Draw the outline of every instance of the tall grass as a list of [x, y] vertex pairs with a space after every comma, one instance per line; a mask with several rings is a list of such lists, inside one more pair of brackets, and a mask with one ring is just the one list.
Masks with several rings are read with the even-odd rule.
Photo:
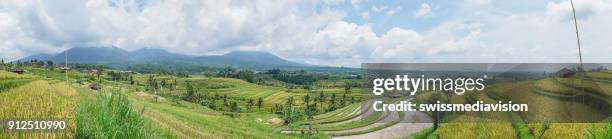
[[433, 136], [431, 135], [435, 130], [432, 128], [427, 128], [423, 130], [413, 134], [410, 136], [414, 139], [433, 139], [437, 138], [437, 136]]
[[595, 125], [591, 124], [586, 131], [585, 136], [585, 138], [602, 139], [608, 139], [612, 138], [612, 122], [608, 122], [605, 126], [606, 127], [598, 127]]
[[518, 113], [514, 112], [510, 112], [507, 114], [509, 114], [512, 120], [512, 125], [515, 129], [516, 133], [520, 139], [533, 139], [534, 137], [530, 129], [523, 119], [522, 119]]
[[159, 131], [147, 123], [142, 115], [142, 111], [134, 110], [127, 97], [116, 90], [114, 90], [109, 93], [101, 93], [92, 101], [83, 101], [77, 110], [76, 124], [77, 128], [76, 135], [77, 138], [158, 138], [161, 136]]
[[14, 88], [18, 87], [27, 83], [31, 81], [32, 80], [0, 80], [0, 93], [8, 90]]
[[14, 73], [1, 70], [0, 71], [0, 80], [4, 80], [19, 79], [24, 79], [31, 78], [31, 76], [29, 75], [22, 75]]

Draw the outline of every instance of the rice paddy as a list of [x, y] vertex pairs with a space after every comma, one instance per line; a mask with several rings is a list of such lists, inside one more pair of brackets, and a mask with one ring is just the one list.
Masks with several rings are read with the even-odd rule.
[[[65, 84], [50, 84], [46, 81], [42, 80], [37, 80], [13, 89], [0, 93], [0, 110], [0, 119], [64, 119], [68, 120], [69, 127], [67, 133], [45, 133], [25, 134], [25, 137], [41, 138], [42, 137], [73, 137], [76, 128], [75, 123], [75, 112], [74, 110], [79, 100], [79, 97], [75, 90]], [[23, 135], [14, 133], [4, 134], [6, 133], [0, 133], [0, 137], [18, 137]]]
[[[37, 69], [30, 69], [34, 73], [22, 75], [3, 71], [0, 72], [0, 119], [23, 118], [66, 118], [69, 122], [69, 130], [65, 133], [0, 133], [0, 138], [73, 138], [77, 137], [96, 138], [122, 137], [139, 138], [304, 138], [299, 132], [307, 126], [311, 126], [318, 131], [312, 138], [325, 138], [366, 134], [387, 129], [395, 125], [400, 121], [379, 122], [387, 117], [403, 117], [404, 113], [372, 112], [365, 111], [361, 103], [350, 104], [333, 111], [314, 116], [312, 120], [301, 121], [297, 129], [289, 130], [283, 125], [269, 124], [266, 120], [279, 116], [266, 112], [275, 105], [286, 103], [288, 97], [293, 97], [296, 107], [304, 107], [305, 103], [301, 98], [307, 94], [314, 98], [322, 91], [328, 97], [333, 94], [340, 98], [346, 91], [338, 87], [341, 83], [329, 81], [317, 82], [321, 87], [328, 83], [327, 87], [313, 90], [299, 89], [288, 89], [276, 86], [259, 85], [236, 79], [196, 76], [188, 78], [177, 78], [177, 90], [165, 88], [157, 93], [145, 91], [142, 85], [130, 85], [125, 82], [102, 80], [103, 91], [95, 91], [88, 89], [86, 85], [75, 84], [76, 78], [87, 77], [77, 72], [69, 72], [69, 86], [64, 80], [65, 76], [62, 72]], [[527, 103], [531, 108], [526, 112], [453, 112], [438, 129], [426, 128], [421, 132], [405, 137], [424, 138], [527, 138], [534, 137], [539, 129], [544, 125], [540, 122], [546, 120], [577, 121], [596, 118], [604, 120], [611, 115], [590, 103], [581, 103], [570, 98], [588, 93], [594, 96], [611, 96], [612, 84], [605, 81], [612, 79], [607, 72], [598, 72], [582, 77], [561, 78], [553, 77], [537, 80], [501, 83], [490, 85], [485, 92], [469, 92], [462, 96], [452, 96], [442, 95], [441, 99], [455, 103], [472, 103], [477, 100], [495, 104], [498, 100], [511, 100], [515, 103]], [[185, 94], [187, 80], [192, 81], [196, 90], [200, 93], [226, 95], [233, 101], [237, 101], [244, 106], [245, 100], [261, 98], [264, 100], [264, 109], [260, 111], [241, 113], [236, 116], [228, 116], [226, 112], [217, 111], [198, 104], [169, 97], [168, 96]], [[542, 138], [578, 138], [594, 136], [603, 136], [606, 132], [608, 124], [602, 121], [601, 123], [551, 123], [549, 129], [542, 134]], [[433, 97], [432, 92], [418, 94], [412, 100], [418, 103], [428, 103]], [[354, 88], [346, 95], [360, 99], [363, 89]], [[169, 82], [176, 78], [171, 76], [156, 76]], [[136, 76], [138, 82], [145, 82], [147, 75]], [[106, 125], [104, 121], [112, 121], [117, 124]], [[130, 131], [125, 133], [108, 131]], [[130, 112], [126, 116], [120, 112]], [[322, 107], [328, 107], [327, 101]], [[286, 131], [290, 134], [280, 133]]]
[[[538, 132], [543, 126], [542, 121], [548, 120], [573, 122], [571, 121], [583, 121], [586, 119], [607, 119], [610, 115], [606, 111], [602, 111], [593, 105], [588, 103], [581, 103], [572, 98], [576, 96], [586, 95], [583, 93], [593, 93], [588, 95], [608, 95], [611, 88], [609, 83], [601, 81], [610, 79], [609, 73], [599, 73], [587, 75], [592, 78], [597, 77], [598, 81], [580, 77], [562, 78], [553, 77], [535, 81], [524, 81], [508, 83], [501, 83], [489, 86], [487, 90], [490, 90], [482, 93], [467, 93], [468, 100], [483, 100], [487, 103], [495, 103], [498, 99], [511, 100], [515, 103], [524, 103], [530, 106], [529, 111], [509, 113], [503, 112], [488, 112], [485, 114], [463, 113], [447, 122], [442, 124], [438, 129], [430, 133], [423, 133], [417, 134], [412, 137], [419, 138], [531, 138], [536, 137]], [[582, 138], [591, 136], [591, 131], [605, 130], [607, 124], [605, 121], [602, 123], [551, 123], [548, 129], [544, 131], [541, 138]], [[451, 101], [461, 103], [458, 98], [452, 98]], [[603, 101], [600, 103], [609, 103], [609, 101]], [[598, 135], [606, 133], [600, 131]], [[417, 100], [420, 97], [426, 96], [417, 96]], [[478, 120], [482, 122], [473, 122]]]

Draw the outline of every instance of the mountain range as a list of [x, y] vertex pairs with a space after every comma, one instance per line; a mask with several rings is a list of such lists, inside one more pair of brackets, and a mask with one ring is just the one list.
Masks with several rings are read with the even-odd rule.
[[270, 68], [279, 67], [308, 67], [313, 65], [304, 64], [288, 61], [268, 52], [256, 51], [234, 51], [221, 55], [212, 55], [196, 56], [171, 53], [162, 49], [144, 48], [133, 51], [127, 51], [114, 46], [110, 47], [76, 47], [69, 49], [57, 54], [36, 54], [20, 59], [21, 61], [34, 59], [43, 60], [49, 60], [63, 64], [65, 57], [64, 53], [68, 53], [68, 63], [96, 64], [118, 65], [137, 64], [174, 64], [208, 66], [218, 67], [223, 66], [248, 67], [266, 67]]

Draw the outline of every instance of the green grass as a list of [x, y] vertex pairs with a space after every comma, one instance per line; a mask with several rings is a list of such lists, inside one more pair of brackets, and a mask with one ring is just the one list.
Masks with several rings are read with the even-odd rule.
[[50, 69], [36, 68], [26, 68], [29, 74], [34, 75], [40, 78], [46, 79], [59, 80], [65, 80], [66, 78], [67, 77], [72, 80], [76, 80], [78, 78], [84, 77], [85, 75], [73, 70], [68, 71], [68, 74], [64, 73], [63, 70], [59, 69], [49, 70]]
[[427, 128], [423, 130], [418, 132], [411, 135], [411, 138], [416, 139], [433, 139], [437, 137], [431, 136], [431, 135], [435, 130], [432, 128]]
[[0, 70], [0, 80], [5, 80], [22, 79], [28, 79], [32, 77], [29, 75], [23, 75], [19, 74], [6, 71], [2, 70]]
[[605, 138], [610, 139], [608, 138], [612, 138], [612, 122], [608, 122], [604, 127], [599, 126], [591, 125], [586, 129], [585, 138], [606, 139]]
[[154, 128], [148, 123], [147, 123], [142, 115], [142, 110], [137, 110], [133, 108], [126, 96], [115, 90], [108, 94], [105, 92], [98, 94], [95, 100], [87, 101], [83, 101], [80, 105], [77, 110], [76, 124], [77, 128], [75, 136], [78, 138], [158, 138], [163, 136], [159, 130]]
[[16, 80], [0, 80], [0, 93], [8, 90], [14, 88], [24, 85], [32, 81], [33, 80], [22, 79], [18, 79]]
[[597, 78], [603, 80], [612, 80], [612, 72], [588, 72], [587, 75], [588, 77]]
[[533, 139], [534, 137], [530, 129], [523, 119], [515, 112], [509, 112], [509, 114], [512, 120], [512, 125], [514, 128], [518, 137], [522, 139]]

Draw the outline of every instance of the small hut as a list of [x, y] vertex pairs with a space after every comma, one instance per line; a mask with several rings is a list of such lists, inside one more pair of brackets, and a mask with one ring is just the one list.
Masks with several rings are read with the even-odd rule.
[[567, 78], [572, 76], [576, 74], [576, 72], [572, 70], [565, 68], [564, 68], [560, 70], [555, 73], [556, 75], [556, 76], [564, 78]]
[[14, 68], [16, 69], [14, 69], [10, 71], [18, 74], [21, 74], [25, 73], [25, 70], [18, 68]]
[[90, 89], [95, 90], [100, 90], [101, 88], [101, 86], [99, 84], [95, 83], [91, 83], [89, 86]]

